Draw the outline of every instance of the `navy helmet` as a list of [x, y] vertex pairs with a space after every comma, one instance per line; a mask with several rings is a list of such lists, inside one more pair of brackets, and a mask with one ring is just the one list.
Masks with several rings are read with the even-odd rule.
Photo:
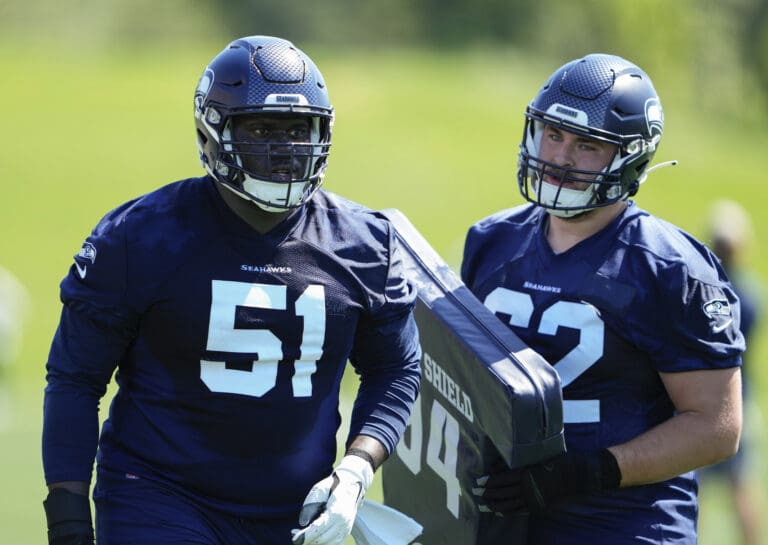
[[[334, 115], [323, 77], [312, 60], [288, 40], [268, 36], [251, 36], [234, 40], [209, 63], [201, 76], [194, 95], [194, 115], [197, 132], [197, 144], [202, 165], [210, 175], [243, 198], [253, 201], [263, 209], [278, 212], [295, 208], [306, 202], [322, 183], [327, 166]], [[305, 118], [309, 124], [309, 141], [237, 142], [232, 134], [233, 118], [244, 116], [290, 117]], [[258, 173], [246, 167], [247, 157], [257, 157], [262, 161], [274, 166]], [[291, 168], [289, 176], [277, 166], [284, 163], [299, 164], [301, 168]]]
[[[518, 186], [524, 198], [548, 209], [550, 213], [563, 217], [568, 217], [633, 196], [648, 173], [648, 167], [656, 151], [663, 133], [663, 112], [659, 98], [648, 75], [636, 65], [618, 56], [603, 54], [592, 54], [565, 64], [553, 73], [526, 109], [526, 119], [519, 157]], [[617, 149], [613, 160], [601, 171], [588, 171], [566, 168], [545, 161], [538, 157], [543, 129], [546, 124], [587, 137], [615, 144]], [[563, 187], [569, 182], [584, 183], [586, 178], [592, 183], [585, 191], [579, 191]], [[560, 180], [559, 185], [543, 183], [544, 173], [554, 173]]]

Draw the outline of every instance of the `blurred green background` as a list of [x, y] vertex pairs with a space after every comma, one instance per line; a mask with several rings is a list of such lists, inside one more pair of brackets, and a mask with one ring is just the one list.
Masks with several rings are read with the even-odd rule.
[[[325, 75], [337, 115], [326, 188], [375, 208], [400, 208], [451, 265], [458, 268], [465, 231], [471, 223], [500, 208], [520, 204], [514, 170], [525, 106], [551, 72], [566, 61], [590, 52], [616, 53], [634, 61], [651, 74], [666, 111], [666, 131], [656, 162], [677, 159], [680, 165], [653, 173], [636, 199], [641, 206], [703, 238], [705, 216], [712, 201], [724, 197], [739, 201], [754, 217], [756, 236], [749, 261], [761, 279], [768, 278], [768, 215], [763, 216], [768, 189], [760, 174], [768, 144], [768, 2], [764, 0], [635, 0], [631, 2], [534, 0], [394, 0], [383, 2], [268, 0], [257, 2], [242, 0], [87, 0], [52, 3], [47, 0], [0, 0], [0, 184], [0, 263], [24, 283], [29, 297], [20, 352], [0, 373], [0, 543], [26, 545], [46, 542], [41, 501], [45, 494], [39, 450], [44, 364], [59, 314], [58, 285], [85, 236], [104, 213], [124, 201], [176, 179], [200, 175], [192, 119], [192, 93], [204, 66], [232, 39], [245, 34], [272, 34], [289, 38], [311, 55]], [[752, 481], [764, 490], [768, 483], [762, 415], [768, 411], [767, 320], [762, 321], [749, 349], [755, 406], [748, 410], [747, 425], [757, 429]], [[724, 483], [703, 483], [700, 544], [739, 544], [738, 530]], [[766, 498], [753, 500], [759, 513], [765, 510]], [[378, 484], [371, 495], [380, 498]]]

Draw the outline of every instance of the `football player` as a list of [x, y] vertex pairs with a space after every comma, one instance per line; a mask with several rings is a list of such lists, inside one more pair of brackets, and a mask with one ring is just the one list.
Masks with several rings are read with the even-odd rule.
[[30, 295], [26, 286], [8, 269], [0, 265], [0, 430], [4, 430], [12, 420], [13, 404], [7, 388], [7, 369], [18, 360], [22, 345], [25, 326], [30, 307]]
[[[373, 474], [401, 437], [418, 390], [420, 349], [413, 313], [415, 289], [404, 276], [392, 225], [380, 214], [320, 189], [327, 166], [334, 115], [325, 81], [313, 61], [291, 43], [275, 37], [253, 36], [234, 40], [208, 64], [194, 94], [194, 115], [200, 159], [207, 175], [172, 183], [110, 211], [88, 236], [61, 285], [62, 314], [47, 363], [42, 454], [49, 493], [44, 503], [50, 544], [83, 544], [95, 541], [88, 495], [95, 456], [95, 540], [101, 544], [164, 544], [339, 545], [345, 540]], [[340, 382], [348, 360], [360, 377], [344, 455], [335, 468]], [[115, 369], [118, 388], [99, 436], [98, 404]]]
[[475, 493], [485, 507], [503, 513], [530, 511], [529, 542], [537, 544], [696, 544], [697, 486], [694, 469], [731, 456], [737, 449], [741, 426], [740, 367], [744, 341], [739, 331], [739, 301], [713, 253], [682, 230], [642, 210], [631, 200], [646, 177], [663, 132], [663, 107], [648, 75], [631, 62], [613, 55], [594, 54], [566, 63], [552, 74], [527, 108], [519, 161], [518, 185], [526, 204], [496, 213], [471, 227], [466, 240], [461, 276], [473, 292], [526, 343], [553, 364], [562, 382], [566, 452], [541, 464], [479, 476]]
[[[763, 313], [764, 287], [761, 280], [752, 269], [749, 262], [750, 252], [755, 236], [749, 212], [738, 202], [726, 199], [719, 199], [710, 206], [706, 228], [706, 238], [712, 250], [720, 260], [739, 297], [741, 312], [741, 330], [749, 347]], [[755, 435], [758, 427], [755, 423], [760, 417], [759, 407], [755, 403], [750, 385], [752, 368], [748, 361], [752, 352], [745, 351], [742, 368], [742, 399], [745, 421], [739, 449], [733, 457], [699, 472], [700, 480], [723, 478], [728, 488], [744, 545], [757, 545], [761, 540], [763, 526], [758, 505], [762, 505], [763, 487], [751, 477]], [[752, 423], [748, 420], [750, 415], [758, 415], [752, 418]], [[706, 514], [707, 505], [702, 510]]]

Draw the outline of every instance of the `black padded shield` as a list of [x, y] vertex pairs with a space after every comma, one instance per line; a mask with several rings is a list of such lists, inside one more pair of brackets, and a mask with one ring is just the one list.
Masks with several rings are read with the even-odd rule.
[[401, 212], [390, 208], [381, 212], [393, 223], [403, 250], [406, 270], [418, 289], [418, 299], [415, 313], [423, 347], [421, 392], [404, 437], [382, 469], [384, 502], [417, 520], [425, 529], [416, 542], [425, 545], [512, 545], [525, 542], [527, 523], [525, 515], [503, 517], [479, 511], [472, 493], [476, 478], [489, 473], [502, 462], [511, 467], [519, 467], [549, 458], [564, 451], [561, 386], [556, 372], [542, 357], [527, 346], [472, 294]]

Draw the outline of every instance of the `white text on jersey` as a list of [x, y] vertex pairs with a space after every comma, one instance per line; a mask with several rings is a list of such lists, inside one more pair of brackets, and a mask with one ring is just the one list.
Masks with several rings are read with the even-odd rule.
[[530, 289], [547, 292], [556, 293], [561, 293], [561, 288], [556, 286], [552, 286], [544, 285], [527, 281], [524, 282], [524, 287]]
[[266, 265], [265, 266], [242, 264], [240, 267], [242, 271], [252, 272], [267, 273], [286, 274], [290, 274], [292, 271], [291, 267], [285, 266]]

